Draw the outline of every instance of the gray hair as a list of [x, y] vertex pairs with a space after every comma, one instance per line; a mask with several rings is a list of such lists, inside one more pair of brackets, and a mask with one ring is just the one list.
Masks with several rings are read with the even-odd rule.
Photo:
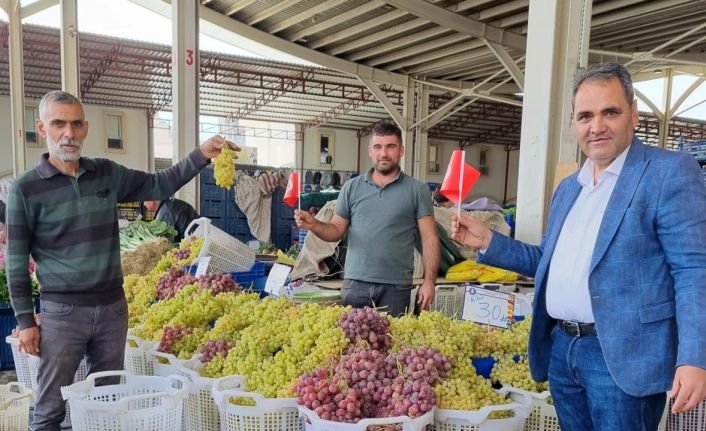
[[624, 66], [616, 63], [605, 63], [596, 65], [583, 69], [579, 69], [574, 79], [574, 83], [572, 97], [572, 107], [574, 106], [577, 92], [580, 86], [587, 81], [606, 81], [617, 77], [623, 89], [628, 104], [632, 105], [635, 99], [634, 89], [630, 73]]
[[81, 105], [81, 108], [85, 111], [84, 107], [81, 101], [76, 97], [70, 93], [60, 90], [54, 90], [44, 95], [41, 100], [38, 107], [39, 113], [39, 117], [43, 118], [44, 114], [49, 103], [67, 104], [72, 105], [76, 104]]

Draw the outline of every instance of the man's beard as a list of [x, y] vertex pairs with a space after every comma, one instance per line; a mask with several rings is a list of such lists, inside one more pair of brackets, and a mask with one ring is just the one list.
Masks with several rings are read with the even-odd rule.
[[[66, 137], [62, 138], [58, 143], [53, 141], [47, 134], [46, 138], [50, 155], [64, 162], [78, 161], [81, 156], [82, 142], [75, 139], [70, 139]], [[73, 152], [67, 152], [61, 146], [70, 145], [78, 147], [79, 151]]]
[[375, 170], [379, 173], [383, 175], [389, 175], [389, 174], [397, 172], [399, 168], [399, 164], [395, 163], [390, 164], [388, 168], [384, 169], [381, 168], [379, 163], [378, 163], [374, 165]]

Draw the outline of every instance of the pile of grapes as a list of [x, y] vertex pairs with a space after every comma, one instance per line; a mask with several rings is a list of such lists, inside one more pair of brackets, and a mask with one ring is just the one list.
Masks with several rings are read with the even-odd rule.
[[431, 410], [437, 401], [433, 387], [440, 379], [446, 378], [452, 367], [451, 361], [434, 348], [404, 348], [392, 354], [388, 353], [390, 344], [389, 322], [387, 318], [368, 307], [352, 310], [340, 317], [338, 324], [352, 343], [339, 361], [301, 376], [295, 387], [300, 404], [315, 412], [322, 419], [338, 422], [355, 423], [364, 418], [379, 418], [401, 416], [418, 417]]
[[230, 274], [212, 273], [210, 274], [206, 274], [198, 276], [198, 280], [201, 290], [207, 290], [214, 294], [225, 292], [240, 292], [243, 290], [241, 286], [234, 281]]
[[159, 279], [157, 285], [157, 297], [159, 300], [163, 300], [172, 298], [181, 290], [186, 286], [197, 282], [197, 279], [180, 268], [172, 267], [163, 274]]

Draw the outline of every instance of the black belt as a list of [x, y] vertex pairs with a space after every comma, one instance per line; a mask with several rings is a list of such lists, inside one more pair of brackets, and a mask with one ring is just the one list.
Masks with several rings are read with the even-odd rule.
[[567, 334], [574, 337], [579, 337], [592, 335], [596, 335], [595, 323], [580, 323], [571, 321], [559, 320], [557, 324], [560, 329]]

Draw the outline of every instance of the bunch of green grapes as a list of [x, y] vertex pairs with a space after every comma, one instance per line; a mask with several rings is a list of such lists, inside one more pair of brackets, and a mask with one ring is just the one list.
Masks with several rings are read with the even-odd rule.
[[234, 160], [237, 159], [237, 155], [235, 151], [229, 149], [226, 144], [222, 149], [220, 154], [213, 160], [214, 166], [214, 176], [216, 184], [220, 187], [227, 189], [233, 188], [234, 183], [234, 177], [235, 169]]
[[525, 320], [517, 322], [511, 325], [510, 329], [506, 329], [498, 330], [495, 340], [497, 344], [495, 352], [500, 356], [504, 354], [509, 355], [522, 355], [526, 354], [528, 349], [529, 331], [531, 323], [531, 319], [528, 316]]
[[226, 340], [230, 342], [236, 342], [240, 337], [240, 331], [251, 325], [252, 321], [251, 317], [254, 309], [259, 302], [259, 294], [242, 293], [236, 296], [231, 308], [227, 309], [225, 313], [216, 320], [213, 327], [206, 336], [206, 340]]
[[434, 389], [437, 401], [437, 407], [444, 409], [474, 411], [486, 406], [510, 404], [510, 400], [496, 392], [492, 387], [489, 381], [479, 376], [475, 375], [468, 378], [450, 378], [442, 381], [435, 385]]
[[[150, 306], [142, 321], [134, 327], [133, 333], [137, 336], [147, 340], [152, 340], [156, 341], [160, 339], [162, 335], [162, 330], [180, 311], [191, 307], [191, 297], [199, 291], [198, 284], [192, 284], [185, 287], [177, 293], [174, 297], [167, 300], [160, 301]], [[171, 325], [174, 326], [186, 326], [184, 325]]]
[[492, 370], [490, 377], [493, 382], [499, 382], [499, 383], [532, 392], [540, 393], [547, 390], [548, 386], [546, 382], [536, 382], [531, 376], [528, 361], [526, 356], [521, 356], [519, 361], [516, 363], [512, 356], [507, 355], [498, 359]]

